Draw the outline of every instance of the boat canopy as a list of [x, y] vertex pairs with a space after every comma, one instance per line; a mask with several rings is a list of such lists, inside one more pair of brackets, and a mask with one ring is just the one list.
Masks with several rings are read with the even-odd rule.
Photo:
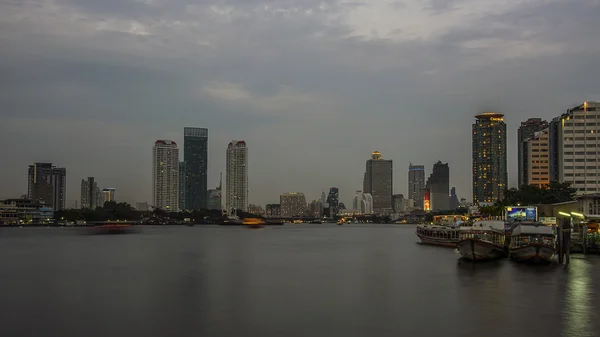
[[511, 236], [528, 235], [553, 235], [553, 228], [545, 225], [541, 223], [537, 224], [537, 222], [535, 225], [531, 224], [532, 225], [520, 224], [514, 226], [512, 232]]

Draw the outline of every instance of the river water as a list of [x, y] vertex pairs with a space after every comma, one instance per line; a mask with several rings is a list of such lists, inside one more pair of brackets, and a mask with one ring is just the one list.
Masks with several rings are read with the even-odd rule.
[[459, 262], [456, 250], [419, 245], [412, 225], [301, 225], [272, 227], [256, 230], [237, 227], [200, 226], [192, 227], [145, 227], [140, 234], [103, 236], [77, 235], [74, 229], [44, 228], [0, 228], [0, 336], [128, 336], [262, 336], [344, 336], [462, 336], [492, 337], [499, 336], [554, 337], [600, 336], [600, 320], [595, 316], [600, 310], [600, 256], [576, 256], [568, 268], [554, 265], [540, 267], [520, 265], [507, 260], [481, 264]]

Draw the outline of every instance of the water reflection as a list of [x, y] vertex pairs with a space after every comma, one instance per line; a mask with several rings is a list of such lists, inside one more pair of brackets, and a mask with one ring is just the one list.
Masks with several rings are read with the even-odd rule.
[[593, 336], [593, 331], [591, 322], [596, 313], [595, 308], [591, 301], [594, 296], [594, 286], [590, 275], [591, 269], [589, 261], [584, 258], [579, 259], [571, 259], [571, 264], [568, 268], [568, 276], [566, 280], [566, 287], [564, 313], [563, 323], [564, 327], [562, 335], [566, 337], [576, 337]]

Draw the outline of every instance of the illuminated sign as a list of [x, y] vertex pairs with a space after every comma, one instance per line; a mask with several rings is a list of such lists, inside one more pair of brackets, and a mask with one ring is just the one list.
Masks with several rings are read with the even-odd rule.
[[530, 207], [510, 206], [506, 208], [506, 222], [523, 221], [538, 221], [537, 216], [537, 207]]
[[424, 190], [424, 210], [427, 211], [431, 210], [430, 198], [430, 194], [429, 190]]

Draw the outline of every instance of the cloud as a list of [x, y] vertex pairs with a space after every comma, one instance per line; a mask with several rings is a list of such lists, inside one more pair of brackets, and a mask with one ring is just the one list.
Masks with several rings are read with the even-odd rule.
[[[515, 149], [514, 131], [520, 121], [529, 117], [551, 118], [583, 100], [599, 99], [596, 62], [600, 44], [597, 1], [523, 0], [496, 1], [486, 0], [423, 1], [359, 0], [145, 0], [16, 0], [0, 2], [0, 111], [2, 137], [23, 139], [9, 154], [14, 157], [15, 167], [0, 169], [3, 176], [22, 177], [28, 164], [36, 160], [49, 160], [69, 167], [69, 200], [79, 199], [77, 183], [88, 175], [100, 175], [104, 184], [119, 188], [119, 195], [131, 202], [150, 200], [150, 149], [155, 139], [172, 138], [181, 144], [183, 126], [210, 127], [209, 185], [216, 185], [219, 173], [224, 170], [224, 149], [231, 139], [246, 139], [250, 147], [251, 203], [276, 202], [280, 193], [293, 190], [305, 192], [311, 200], [333, 184], [341, 188], [346, 205], [361, 184], [365, 161], [374, 148], [395, 161], [395, 192], [405, 193], [408, 162], [425, 164], [428, 170], [438, 159], [450, 163], [452, 184], [457, 186], [459, 195], [470, 198], [470, 126], [476, 113], [484, 109], [503, 110], [509, 124], [509, 149]], [[21, 179], [3, 180], [0, 198], [22, 194], [26, 188]], [[516, 151], [511, 151], [509, 161], [511, 181], [516, 181]], [[55, 145], [70, 149], [61, 153]]]

